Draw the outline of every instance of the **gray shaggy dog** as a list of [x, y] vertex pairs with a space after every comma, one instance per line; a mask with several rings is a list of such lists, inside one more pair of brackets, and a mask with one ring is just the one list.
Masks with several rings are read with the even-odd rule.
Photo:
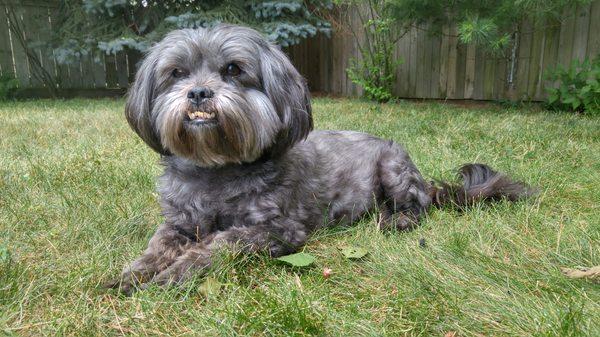
[[505, 198], [515, 200], [532, 194], [529, 188], [481, 164], [465, 165], [460, 169], [464, 184], [457, 186], [443, 184], [436, 186], [425, 181], [403, 148], [398, 144], [363, 133], [347, 131], [311, 131], [313, 126], [309, 94], [305, 81], [282, 52], [252, 29], [227, 24], [208, 29], [186, 29], [172, 32], [150, 50], [140, 67], [126, 103], [126, 117], [133, 130], [153, 149], [161, 154], [165, 171], [160, 180], [160, 200], [165, 222], [160, 225], [142, 256], [125, 268], [119, 280], [111, 285], [127, 293], [150, 284], [166, 285], [181, 283], [191, 275], [201, 273], [211, 265], [211, 254], [219, 247], [234, 247], [244, 252], [265, 252], [275, 257], [295, 252], [316, 229], [335, 224], [350, 224], [371, 210], [380, 210], [382, 228], [403, 230], [412, 228], [430, 207], [447, 203], [462, 206], [476, 201]]

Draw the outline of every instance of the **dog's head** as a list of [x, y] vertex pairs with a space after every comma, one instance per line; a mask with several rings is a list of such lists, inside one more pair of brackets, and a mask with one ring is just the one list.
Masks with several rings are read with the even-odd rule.
[[125, 113], [129, 124], [148, 145], [161, 154], [172, 154], [190, 159], [200, 166], [210, 167], [233, 163], [253, 162], [264, 154], [278, 155], [300, 140], [306, 137], [312, 128], [310, 100], [305, 81], [282, 52], [263, 38], [258, 32], [245, 27], [222, 25], [207, 29], [189, 29], [173, 31], [148, 52], [137, 73], [135, 82], [129, 90]]

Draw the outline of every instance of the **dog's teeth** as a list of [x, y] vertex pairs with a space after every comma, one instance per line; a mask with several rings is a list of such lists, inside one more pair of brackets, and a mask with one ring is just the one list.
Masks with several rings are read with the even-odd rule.
[[209, 119], [214, 117], [214, 113], [213, 112], [195, 111], [193, 112], [188, 112], [188, 117], [192, 120], [200, 118], [201, 119]]

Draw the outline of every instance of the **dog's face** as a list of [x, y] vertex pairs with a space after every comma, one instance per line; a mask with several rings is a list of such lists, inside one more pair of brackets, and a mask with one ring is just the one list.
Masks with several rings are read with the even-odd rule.
[[237, 26], [222, 25], [209, 29], [190, 29], [174, 31], [149, 50], [138, 71], [135, 82], [130, 89], [126, 106], [126, 116], [130, 125], [146, 143], [159, 153], [176, 155], [187, 158], [204, 167], [212, 167], [232, 163], [252, 162], [266, 153], [278, 155], [306, 136], [312, 128], [310, 100], [304, 80], [281, 51], [269, 43], [257, 32], [251, 29]]

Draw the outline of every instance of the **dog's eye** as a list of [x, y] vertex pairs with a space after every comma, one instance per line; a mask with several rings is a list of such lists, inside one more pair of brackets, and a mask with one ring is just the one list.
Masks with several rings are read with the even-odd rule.
[[171, 73], [172, 77], [176, 78], [180, 78], [185, 76], [185, 71], [181, 69], [177, 68], [174, 68]]
[[239, 66], [234, 63], [231, 63], [226, 66], [225, 71], [226, 75], [234, 77], [240, 75], [242, 71]]

